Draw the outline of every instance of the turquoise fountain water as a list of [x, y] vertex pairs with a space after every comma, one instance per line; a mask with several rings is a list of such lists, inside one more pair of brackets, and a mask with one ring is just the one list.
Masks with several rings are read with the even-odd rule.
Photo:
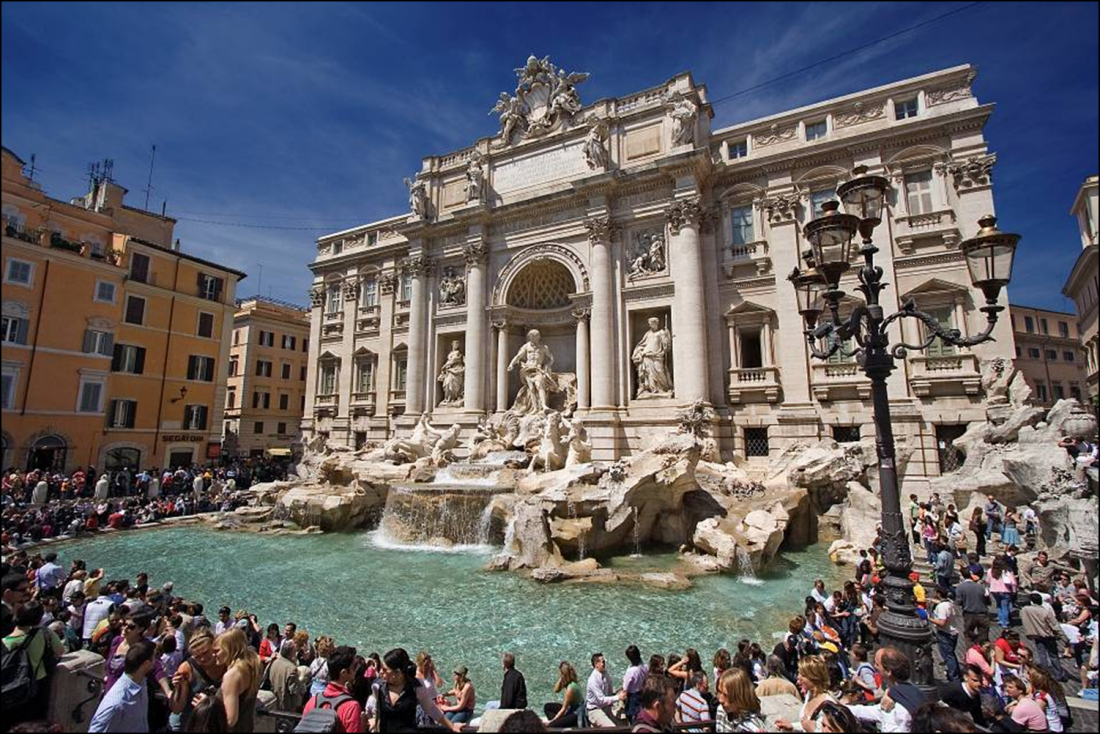
[[[824, 578], [830, 589], [842, 574], [828, 561], [823, 545], [785, 554], [752, 585], [730, 576], [698, 577], [689, 591], [668, 591], [635, 584], [542, 585], [514, 574], [484, 571], [491, 549], [453, 553], [418, 551], [378, 544], [375, 533], [282, 537], [220, 532], [191, 527], [132, 532], [77, 541], [56, 546], [64, 564], [77, 557], [107, 570], [107, 578], [133, 578], [138, 571], [147, 571], [154, 586], [173, 580], [176, 594], [202, 601], [212, 619], [221, 604], [257, 614], [262, 623], [295, 621], [312, 635], [327, 634], [366, 653], [403, 645], [413, 654], [422, 649], [431, 651], [444, 678], [458, 665], [468, 665], [480, 705], [500, 695], [500, 653], [512, 650], [527, 680], [532, 706], [554, 700], [551, 692], [559, 660], [570, 660], [582, 676], [588, 676], [590, 653], [604, 651], [617, 681], [627, 665], [622, 651], [633, 642], [647, 655], [678, 653], [695, 646], [707, 661], [720, 646], [733, 649], [742, 637], [758, 641], [769, 649], [791, 615], [800, 610], [815, 578]], [[675, 554], [649, 551], [643, 558], [605, 558], [609, 566], [627, 571], [667, 570], [676, 566]]]

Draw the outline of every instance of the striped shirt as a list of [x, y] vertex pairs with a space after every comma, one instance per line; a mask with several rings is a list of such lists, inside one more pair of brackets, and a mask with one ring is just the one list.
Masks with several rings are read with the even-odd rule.
[[682, 723], [692, 723], [710, 720], [709, 705], [697, 689], [691, 688], [681, 693], [677, 701], [677, 713], [678, 721]]

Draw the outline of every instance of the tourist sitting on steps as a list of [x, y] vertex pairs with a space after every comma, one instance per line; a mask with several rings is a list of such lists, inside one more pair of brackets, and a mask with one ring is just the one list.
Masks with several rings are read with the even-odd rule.
[[572, 728], [580, 725], [579, 717], [583, 710], [583, 699], [575, 670], [569, 662], [563, 660], [559, 665], [559, 677], [553, 688], [555, 694], [564, 692], [562, 703], [549, 703], [544, 706], [544, 712], [548, 720], [547, 724], [548, 728]]
[[473, 717], [476, 701], [476, 695], [474, 687], [468, 676], [468, 670], [464, 665], [453, 671], [454, 679], [454, 686], [447, 695], [456, 699], [456, 704], [441, 703], [439, 708], [444, 712], [447, 719], [458, 724], [465, 724], [470, 722]]
[[587, 682], [586, 699], [586, 714], [591, 726], [598, 727], [613, 727], [620, 726], [621, 722], [615, 716], [611, 707], [618, 701], [626, 701], [627, 693], [623, 690], [614, 693], [611, 678], [606, 669], [606, 661], [603, 653], [594, 653], [591, 658], [592, 672]]

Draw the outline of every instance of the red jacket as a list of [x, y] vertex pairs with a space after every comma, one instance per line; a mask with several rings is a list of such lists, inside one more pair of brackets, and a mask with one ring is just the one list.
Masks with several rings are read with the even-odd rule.
[[[337, 709], [336, 714], [342, 725], [344, 731], [353, 734], [363, 732], [362, 725], [362, 708], [358, 702], [353, 699], [344, 703]], [[330, 682], [324, 691], [325, 696], [332, 698], [342, 695], [350, 695], [346, 688], [335, 683]], [[303, 716], [313, 709], [317, 700], [318, 696], [311, 696], [302, 712]]]

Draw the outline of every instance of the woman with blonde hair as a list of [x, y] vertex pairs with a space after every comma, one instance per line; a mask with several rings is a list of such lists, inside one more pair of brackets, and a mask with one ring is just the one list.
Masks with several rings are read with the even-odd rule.
[[333, 638], [324, 635], [316, 637], [314, 650], [315, 654], [310, 664], [311, 684], [310, 695], [315, 696], [323, 693], [329, 682], [329, 676], [327, 664], [327, 660], [335, 648]]
[[169, 727], [171, 731], [185, 731], [190, 729], [189, 724], [193, 708], [192, 702], [201, 693], [215, 694], [225, 673], [225, 668], [215, 657], [215, 638], [208, 628], [201, 628], [192, 632], [188, 645], [189, 658], [180, 665], [172, 679], [172, 695], [170, 699], [170, 722]]
[[[818, 730], [819, 708], [827, 701], [836, 702], [830, 692], [830, 677], [827, 664], [822, 656], [812, 655], [803, 658], [799, 661], [797, 683], [804, 696], [804, 700], [800, 714], [800, 722], [803, 731], [813, 732]], [[783, 719], [778, 719], [774, 723], [776, 729], [783, 731], [794, 731], [792, 724]]]
[[749, 674], [741, 667], [733, 667], [724, 671], [716, 683], [719, 705], [716, 712], [715, 727], [716, 732], [762, 732], [767, 731], [765, 719], [760, 712], [761, 706]]
[[[226, 670], [214, 701], [209, 701], [207, 694], [200, 694], [193, 702], [196, 710], [195, 719], [200, 719], [199, 711], [207, 712], [207, 719], [211, 724], [210, 729], [219, 730], [218, 726], [224, 722], [226, 732], [251, 732], [255, 730], [254, 721], [257, 695], [263, 672], [263, 667], [255, 650], [251, 647], [243, 630], [234, 627], [215, 639], [214, 648], [215, 658]], [[224, 720], [214, 712], [220, 706], [224, 714]]]
[[303, 630], [297, 630], [294, 634], [293, 641], [297, 650], [297, 665], [309, 666], [313, 658], [313, 654], [309, 639], [309, 635], [307, 631]]
[[473, 685], [468, 676], [468, 669], [463, 665], [453, 671], [454, 679], [454, 687], [446, 696], [456, 698], [456, 704], [441, 703], [440, 708], [444, 713], [446, 718], [453, 723], [466, 724], [472, 719], [476, 702], [476, 693]]
[[564, 692], [563, 700], [560, 704], [556, 703], [549, 703], [544, 705], [544, 713], [548, 719], [547, 728], [571, 728], [577, 726], [580, 708], [584, 703], [584, 695], [579, 685], [576, 672], [572, 665], [566, 661], [562, 661], [559, 665], [559, 676], [553, 688], [555, 694]]
[[1065, 701], [1065, 695], [1061, 685], [1044, 669], [1032, 663], [1027, 663], [1025, 667], [1028, 681], [1031, 687], [1030, 697], [1042, 708], [1046, 718], [1048, 730], [1052, 732], [1062, 732], [1066, 729], [1059, 713], [1059, 703]]

